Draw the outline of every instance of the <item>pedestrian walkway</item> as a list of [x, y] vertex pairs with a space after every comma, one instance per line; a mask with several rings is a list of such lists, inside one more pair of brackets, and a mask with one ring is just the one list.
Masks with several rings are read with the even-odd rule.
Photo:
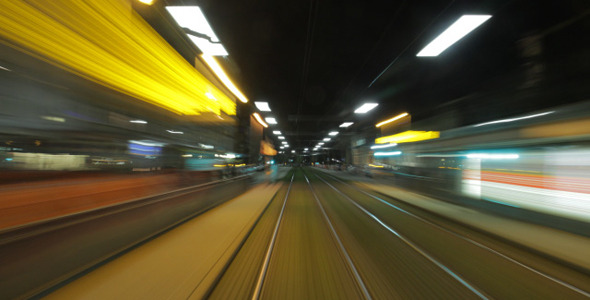
[[222, 270], [265, 208], [281, 186], [281, 182], [274, 184], [260, 184], [238, 197], [208, 211], [201, 215], [104, 265], [49, 295], [46, 299], [201, 299]]

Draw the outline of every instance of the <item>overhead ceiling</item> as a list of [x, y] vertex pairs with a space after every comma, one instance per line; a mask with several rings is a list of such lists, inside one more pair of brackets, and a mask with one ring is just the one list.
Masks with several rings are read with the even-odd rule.
[[[285, 133], [293, 148], [311, 147], [346, 120], [356, 122], [347, 132], [357, 131], [402, 112], [411, 113], [413, 122], [435, 116], [447, 102], [459, 103], [459, 114], [465, 114], [459, 125], [476, 121], [485, 121], [501, 115], [556, 104], [559, 89], [552, 92], [554, 96], [543, 100], [530, 96], [517, 105], [513, 97], [524, 89], [541, 85], [535, 82], [537, 76], [557, 86], [569, 79], [577, 84], [587, 82], [588, 59], [590, 2], [584, 0], [544, 1], [513, 0], [453, 1], [419, 1], [251, 0], [161, 0], [156, 5], [199, 5], [230, 55], [225, 63], [234, 79], [251, 101], [268, 101], [273, 111], [262, 115], [276, 117], [279, 124], [274, 127]], [[490, 14], [493, 18], [436, 58], [415, 57], [417, 52], [463, 14]], [[353, 111], [365, 101], [378, 102], [380, 107], [365, 115], [354, 115]], [[576, 97], [562, 97], [565, 103]], [[171, 43], [183, 44], [178, 40]]]

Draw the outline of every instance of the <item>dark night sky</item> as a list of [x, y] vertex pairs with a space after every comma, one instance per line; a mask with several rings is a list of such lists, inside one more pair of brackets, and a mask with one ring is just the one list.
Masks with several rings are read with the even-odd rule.
[[[404, 111], [411, 113], [414, 120], [435, 116], [439, 105], [466, 96], [476, 102], [468, 105], [488, 105], [493, 97], [506, 97], [524, 85], [527, 65], [531, 60], [523, 55], [522, 39], [540, 34], [543, 53], [532, 60], [541, 63], [552, 82], [558, 83], [569, 77], [587, 83], [590, 2], [585, 0], [543, 1], [512, 0], [508, 1], [387, 1], [285, 0], [228, 0], [178, 1], [168, 0], [167, 5], [200, 5], [228, 52], [232, 63], [237, 66], [232, 75], [251, 101], [268, 101], [279, 122], [278, 129], [300, 135], [288, 137], [292, 145], [305, 147], [314, 145], [304, 140], [319, 140], [343, 121], [352, 120], [367, 125]], [[493, 18], [436, 58], [417, 58], [415, 54], [462, 14], [492, 14]], [[362, 117], [352, 115], [352, 111], [367, 99], [379, 103], [379, 109]], [[521, 108], [532, 110], [544, 105], [529, 103]], [[481, 113], [481, 120], [495, 117]], [[501, 106], [495, 110], [500, 114], [507, 110]], [[306, 137], [305, 132], [317, 132]]]

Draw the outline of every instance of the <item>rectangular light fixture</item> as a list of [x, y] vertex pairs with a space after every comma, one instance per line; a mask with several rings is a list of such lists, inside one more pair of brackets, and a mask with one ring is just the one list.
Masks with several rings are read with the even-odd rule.
[[365, 103], [354, 111], [354, 113], [358, 114], [362, 114], [366, 113], [371, 110], [378, 106], [378, 104], [376, 103]]
[[222, 82], [241, 102], [246, 103], [249, 101], [242, 93], [233, 83], [222, 68], [217, 62], [213, 56], [203, 54], [202, 56], [201, 56], [206, 63], [215, 74]]
[[432, 57], [437, 56], [449, 47], [462, 38], [489, 19], [492, 15], [463, 15], [443, 32], [419, 52], [416, 56], [421, 57]]
[[283, 136], [279, 136], [277, 137], [281, 140], [284, 140], [286, 138]]
[[286, 148], [283, 146], [278, 147], [281, 149], [282, 149]]
[[322, 140], [326, 142], [331, 141], [331, 138], [325, 138]]
[[337, 131], [333, 131], [328, 134], [330, 136], [335, 136], [339, 134], [339, 132]]
[[377, 138], [375, 141], [376, 144], [397, 143], [401, 143], [414, 142], [426, 140], [433, 139], [440, 137], [440, 132], [436, 131], [406, 131], [401, 133], [393, 135]]
[[131, 120], [128, 122], [132, 123], [141, 124], [147, 124], [148, 122], [144, 120]]
[[326, 143], [321, 142], [317, 144], [321, 146], [325, 144]]
[[381, 122], [375, 125], [377, 128], [387, 124], [393, 122], [406, 116], [408, 116], [408, 113], [406, 112], [403, 113], [398, 115], [392, 118]]
[[2, 66], [0, 66], [0, 69], [3, 70], [7, 71], [11, 71], [11, 70]]
[[277, 135], [281, 135], [282, 134], [281, 131], [276, 130], [272, 132], [274, 133], [273, 134]]
[[268, 102], [261, 102], [258, 101], [254, 102], [255, 106], [261, 111], [268, 112], [272, 111], [271, 110], [269, 106]]
[[181, 28], [190, 30], [190, 31], [201, 34], [207, 37], [199, 37], [189, 32], [186, 32], [189, 38], [205, 55], [218, 56], [227, 56], [228, 54], [226, 50], [220, 42], [209, 24], [200, 8], [197, 6], [167, 6], [166, 9], [178, 24]]
[[265, 119], [268, 124], [278, 124], [275, 118], [271, 117], [266, 117]]
[[282, 144], [288, 144], [288, 142], [286, 141], [282, 141]]
[[268, 124], [265, 123], [262, 119], [258, 113], [253, 113], [254, 118], [256, 119], [258, 123], [262, 125], [263, 127], [268, 128]]
[[338, 127], [340, 127], [345, 128], [350, 126], [354, 124], [353, 122], [345, 122], [343, 123]]

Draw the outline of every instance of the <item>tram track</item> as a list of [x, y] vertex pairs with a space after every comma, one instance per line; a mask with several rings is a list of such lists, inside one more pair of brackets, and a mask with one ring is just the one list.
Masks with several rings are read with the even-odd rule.
[[[387, 223], [378, 218], [368, 209], [355, 202], [350, 196], [327, 181], [322, 176], [330, 179], [342, 185], [345, 185], [354, 190], [398, 212], [402, 213], [415, 219], [436, 229], [468, 243], [531, 273], [547, 280], [571, 292], [579, 297], [587, 298], [590, 297], [590, 293], [586, 290], [541, 270], [525, 262], [520, 261], [509, 254], [505, 254], [500, 250], [496, 250], [488, 246], [454, 230], [429, 220], [432, 216], [423, 217], [418, 214], [424, 215], [424, 210], [416, 208], [414, 212], [409, 211], [408, 207], [404, 208], [400, 207], [404, 204], [409, 207], [413, 206], [397, 199], [381, 195], [377, 196], [374, 192], [368, 192], [344, 181], [333, 175], [324, 173], [321, 176], [316, 173], [315, 175], [337, 192], [342, 195], [355, 204], [360, 209], [371, 215], [372, 218], [384, 226], [388, 226]], [[580, 274], [582, 277], [586, 274]]]
[[[539, 268], [504, 248], [493, 247], [498, 242], [492, 237], [471, 236], [468, 229], [399, 200], [367, 190], [327, 173], [307, 168], [293, 169], [289, 186], [284, 186], [270, 203], [217, 284], [207, 296], [211, 299], [246, 298], [255, 299], [376, 299], [439, 298], [484, 299], [530, 297], [584, 299], [589, 297], [583, 273], [573, 282]], [[538, 259], [529, 253], [527, 259]]]

